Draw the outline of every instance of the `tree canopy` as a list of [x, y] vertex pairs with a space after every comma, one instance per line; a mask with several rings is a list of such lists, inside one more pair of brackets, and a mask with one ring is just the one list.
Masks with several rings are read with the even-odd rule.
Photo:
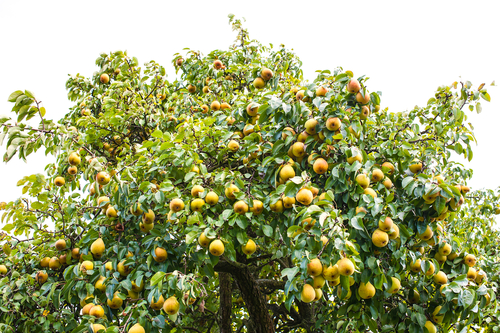
[[11, 116], [0, 118], [0, 142], [6, 142], [5, 162], [17, 157], [24, 160], [39, 148], [56, 157], [56, 162], [45, 167], [46, 173], [21, 178], [22, 197], [3, 204], [0, 267], [0, 331], [5, 332], [189, 332], [427, 332], [499, 331], [497, 303], [500, 240], [493, 215], [500, 213], [499, 189], [471, 191], [467, 184], [473, 174], [457, 160], [472, 159], [475, 138], [466, 113], [482, 110], [480, 100], [491, 100], [484, 83], [477, 87], [466, 81], [440, 86], [426, 104], [406, 112], [391, 112], [381, 106], [381, 93], [370, 87], [368, 77], [340, 68], [319, 71], [312, 82], [304, 80], [299, 57], [284, 46], [263, 45], [250, 37], [242, 22], [230, 15], [230, 23], [238, 37], [227, 50], [215, 50], [206, 55], [188, 48], [171, 61], [179, 77], [168, 82], [165, 68], [153, 60], [140, 67], [138, 60], [122, 51], [101, 54], [96, 61], [98, 69], [91, 77], [71, 75], [66, 84], [72, 107], [63, 118], [55, 122], [31, 91], [16, 91], [8, 98], [13, 104]]

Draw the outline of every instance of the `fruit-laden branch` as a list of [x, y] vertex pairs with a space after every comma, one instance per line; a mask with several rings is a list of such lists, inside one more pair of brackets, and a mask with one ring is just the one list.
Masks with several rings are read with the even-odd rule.
[[220, 273], [223, 272], [229, 273], [232, 275], [236, 282], [240, 291], [255, 331], [258, 333], [274, 333], [275, 331], [272, 320], [266, 306], [265, 298], [258, 285], [255, 279], [252, 275], [248, 266], [244, 264], [225, 259], [222, 259], [215, 265], [214, 270]]
[[232, 300], [232, 296], [231, 275], [225, 272], [221, 272], [219, 275], [220, 301], [220, 321], [219, 325], [221, 333], [228, 333], [232, 332], [231, 322]]

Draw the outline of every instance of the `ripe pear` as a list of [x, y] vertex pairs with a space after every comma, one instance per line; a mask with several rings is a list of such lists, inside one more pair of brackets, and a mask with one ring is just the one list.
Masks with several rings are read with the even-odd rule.
[[164, 311], [170, 315], [174, 315], [178, 312], [180, 305], [175, 296], [173, 296], [169, 298], [164, 302], [163, 307]]
[[160, 247], [156, 247], [155, 250], [155, 256], [153, 256], [153, 258], [155, 261], [160, 263], [165, 261], [167, 259], [168, 255], [167, 251], [164, 248]]
[[436, 333], [437, 331], [437, 330], [434, 324], [430, 321], [426, 321], [425, 326], [423, 327], [427, 328], [428, 332], [429, 333]]
[[273, 72], [269, 69], [267, 68], [263, 68], [261, 72], [261, 77], [266, 81], [270, 80], [273, 76]]
[[434, 274], [435, 270], [435, 267], [433, 263], [432, 262], [428, 262], [430, 263], [430, 267], [429, 268], [425, 273], [426, 276], [430, 276]]
[[420, 302], [420, 295], [418, 291], [417, 290], [413, 290], [413, 294], [411, 297], [411, 291], [409, 295], [410, 296], [408, 300], [411, 304], [415, 304]]
[[389, 235], [385, 232], [380, 229], [377, 229], [373, 232], [372, 237], [372, 242], [375, 246], [380, 248], [384, 247], [388, 244], [389, 240]]
[[373, 197], [373, 198], [377, 198], [377, 193], [371, 188], [365, 188], [363, 192], [363, 194], [369, 195]]
[[206, 248], [207, 247], [208, 247], [210, 243], [210, 239], [207, 238], [203, 232], [202, 232], [199, 237], [198, 240], [199, 245]]
[[160, 310], [162, 308], [165, 301], [163, 296], [161, 294], [157, 302], [154, 302], [154, 299], [151, 300], [150, 307], [155, 310]]
[[316, 297], [315, 289], [309, 284], [304, 284], [301, 294], [301, 301], [305, 303], [311, 303]]
[[358, 103], [365, 104], [369, 103], [370, 99], [370, 95], [367, 93], [366, 92], [364, 96], [361, 92], [358, 92], [356, 95], [356, 100]]
[[356, 161], [362, 163], [363, 159], [363, 157], [361, 153], [359, 151], [358, 154], [354, 156], [348, 157], [347, 158], [347, 162], [351, 165]]
[[477, 277], [477, 272], [475, 268], [471, 267], [469, 267], [467, 273], [467, 278], [472, 281], [474, 281]]
[[256, 250], [256, 246], [255, 242], [251, 239], [249, 239], [245, 245], [242, 245], [242, 252], [248, 255], [252, 255]]
[[137, 323], [129, 329], [128, 333], [146, 333], [144, 328], [138, 323]]
[[97, 281], [96, 281], [95, 285], [95, 289], [102, 291], [100, 292], [105, 292], [106, 288], [106, 284], [105, 286], [104, 282], [106, 279], [106, 277], [102, 276], [101, 275]]
[[181, 199], [177, 198], [175, 198], [170, 202], [169, 206], [172, 211], [177, 212], [181, 211], [185, 207], [184, 203]]
[[237, 141], [233, 140], [231, 140], [228, 144], [228, 149], [233, 152], [235, 152], [239, 150], [239, 143]]
[[105, 73], [104, 73], [102, 74], [101, 74], [100, 78], [100, 82], [104, 84], [107, 84], [109, 81], [109, 75]]
[[[44, 284], [47, 280], [48, 278], [48, 274], [44, 271], [38, 271], [35, 277], [36, 282], [40, 284], [40, 285]], [[0, 274], [5, 274], [7, 273], [7, 269], [4, 265], [0, 265], [5, 267], [5, 270], [1, 269]]]
[[438, 251], [435, 255], [435, 259], [437, 260], [439, 264], [442, 264], [446, 262], [447, 258], [448, 257], [441, 255]]
[[265, 86], [265, 82], [261, 77], [257, 77], [253, 82], [253, 86], [257, 89], [263, 89]]
[[314, 162], [313, 167], [313, 169], [316, 174], [321, 174], [319, 175], [326, 173], [328, 170], [328, 164], [325, 159], [321, 158], [319, 158]]
[[447, 284], [448, 280], [447, 276], [443, 271], [439, 271], [439, 272], [435, 274], [433, 278], [435, 283], [438, 284], [442, 285]]
[[247, 212], [248, 212], [249, 207], [248, 206], [244, 201], [240, 200], [241, 201], [237, 201], [233, 206], [233, 209], [235, 213], [240, 214], [244, 214]]
[[294, 197], [288, 197], [284, 196], [282, 200], [283, 200], [283, 204], [285, 208], [292, 208], [296, 201]]
[[297, 92], [295, 96], [297, 101], [300, 101], [304, 99], [304, 95], [305, 91], [303, 90], [301, 90]]
[[127, 276], [130, 272], [131, 271], [129, 267], [124, 265], [124, 259], [117, 264], [117, 270], [120, 274], [122, 276]]
[[102, 239], [103, 238], [97, 238], [92, 244], [90, 248], [91, 252], [98, 257], [102, 256], [102, 255], [105, 251], [105, 245]]
[[472, 267], [475, 265], [476, 261], [475, 255], [469, 254], [464, 257], [464, 261], [467, 266]]
[[121, 307], [123, 303], [123, 300], [117, 295], [120, 293], [116, 292], [115, 293], [112, 299], [107, 299], [107, 305], [112, 309], [117, 309]]
[[271, 211], [276, 212], [274, 213], [279, 213], [283, 212], [283, 202], [280, 198], [276, 203], [271, 203], [270, 206]]
[[415, 159], [411, 165], [409, 167], [410, 171], [415, 174], [421, 171], [423, 166], [421, 161]]
[[421, 259], [417, 259], [416, 261], [411, 264], [410, 263], [410, 268], [412, 272], [416, 273], [421, 271]]
[[101, 305], [96, 305], [92, 307], [89, 312], [89, 315], [93, 316], [97, 318], [102, 318], [104, 315], [104, 310]]
[[337, 117], [331, 117], [333, 118], [328, 118], [325, 125], [326, 125], [327, 129], [334, 132], [341, 128], [341, 120]]
[[383, 171], [379, 169], [374, 169], [372, 172], [371, 180], [375, 182], [378, 182], [385, 178]]
[[92, 324], [92, 328], [94, 333], [103, 333], [106, 329], [107, 328], [103, 325], [101, 324], [94, 324], [96, 323]]
[[295, 157], [299, 158], [304, 157], [306, 153], [305, 148], [305, 146], [303, 142], [295, 142], [292, 147], [292, 152]]
[[82, 315], [89, 315], [90, 313], [91, 308], [95, 306], [93, 303], [89, 303], [84, 305], [81, 311], [82, 313]]
[[220, 110], [220, 103], [217, 101], [213, 101], [210, 105], [210, 109], [213, 111], [217, 111]]
[[313, 194], [309, 189], [303, 188], [296, 194], [296, 201], [300, 203], [305, 206], [310, 205], [313, 200]]
[[329, 90], [322, 86], [321, 86], [316, 89], [316, 96], [325, 96], [328, 91]]
[[111, 219], [114, 218], [116, 218], [118, 215], [116, 209], [112, 206], [110, 204], [106, 210], [106, 216]]
[[89, 270], [93, 270], [94, 267], [93, 262], [89, 261], [83, 261], [80, 265], [80, 272], [81, 270], [84, 274], [85, 273]]
[[61, 240], [56, 241], [55, 246], [57, 250], [61, 251], [65, 249], [66, 247], [66, 241], [62, 239], [59, 239]]
[[314, 135], [317, 134], [316, 126], [318, 125], [318, 121], [315, 119], [311, 119], [307, 120], [305, 124], [304, 124], [306, 132], [310, 135]]
[[354, 265], [350, 259], [346, 258], [341, 258], [337, 263], [339, 274], [345, 276], [349, 276], [353, 274], [354, 272]]
[[362, 187], [364, 189], [365, 189], [369, 186], [370, 182], [369, 178], [364, 174], [358, 174], [355, 179], [356, 183]]
[[213, 191], [211, 191], [206, 195], [205, 199], [206, 203], [210, 205], [214, 205], [218, 203], [219, 199], [219, 196]]
[[49, 267], [50, 257], [44, 257], [40, 262], [40, 266], [43, 268]]
[[70, 154], [68, 158], [68, 163], [73, 166], [76, 166], [80, 164], [81, 160], [80, 156], [75, 152], [74, 152]]
[[232, 184], [227, 188], [225, 190], [225, 196], [229, 199], [233, 200], [236, 198], [234, 193], [239, 192], [240, 192], [239, 188], [236, 185]]
[[293, 137], [294, 135], [295, 137], [296, 133], [293, 128], [289, 127], [285, 127], [283, 130], [282, 135], [282, 140], [284, 140], [290, 135], [286, 132], [290, 132]]
[[386, 217], [385, 220], [381, 221], [379, 221], [378, 225], [380, 230], [387, 232], [390, 231], [393, 225], [393, 221], [390, 217]]
[[320, 274], [321, 275], [314, 276], [313, 281], [313, 285], [314, 289], [319, 289], [323, 287], [326, 281], [326, 279]]
[[191, 190], [191, 194], [192, 196], [197, 198], [200, 197], [200, 193], [201, 195], [204, 191], [204, 188], [200, 185], [195, 185]]
[[312, 276], [314, 277], [319, 275], [321, 274], [323, 270], [323, 266], [318, 258], [314, 258], [308, 263], [307, 268], [307, 273]]
[[359, 92], [361, 88], [359, 81], [355, 79], [351, 79], [347, 84], [347, 91], [350, 93], [355, 94]]
[[373, 297], [375, 295], [376, 291], [374, 286], [369, 282], [365, 283], [361, 282], [359, 287], [358, 290], [359, 296], [364, 299], [369, 299]]
[[350, 288], [349, 287], [347, 295], [343, 298], [341, 298], [342, 292], [342, 288], [339, 286], [337, 290], [337, 296], [342, 300], [346, 300], [350, 299], [351, 295], [352, 297], [352, 292]]
[[106, 172], [102, 171], [96, 174], [96, 180], [99, 185], [105, 185], [109, 183], [111, 178], [109, 174]]
[[396, 293], [400, 290], [401, 286], [401, 284], [400, 280], [394, 277], [391, 277], [392, 282], [391, 287], [386, 291], [389, 293], [395, 294]]
[[253, 206], [248, 209], [254, 214], [252, 215], [259, 215], [263, 212], [264, 208], [263, 203], [259, 200], [253, 200]]
[[339, 271], [338, 266], [336, 263], [335, 265], [331, 265], [327, 267], [324, 267], [323, 270], [322, 274], [326, 280], [331, 281], [333, 281], [337, 279], [340, 275]]
[[285, 181], [294, 177], [295, 177], [295, 172], [292, 166], [288, 165], [284, 165], [286, 166], [283, 166], [279, 173], [280, 177], [281, 178]]
[[49, 268], [54, 270], [59, 269], [61, 265], [59, 260], [60, 259], [56, 257], [52, 257], [49, 262]]
[[224, 252], [224, 246], [223, 242], [219, 239], [216, 239], [210, 243], [209, 248], [210, 253], [215, 256], [221, 256]]
[[395, 224], [393, 224], [391, 229], [388, 233], [389, 235], [389, 239], [397, 239], [399, 236], [399, 227]]
[[315, 297], [314, 301], [318, 301], [319, 300], [323, 297], [323, 293], [321, 289], [320, 288], [316, 288], [318, 289], [315, 289]]
[[140, 222], [139, 225], [139, 227], [141, 231], [142, 232], [146, 233], [150, 231], [154, 228], [154, 223], [147, 224]]
[[429, 225], [427, 225], [426, 229], [423, 234], [419, 234], [419, 238], [425, 241], [426, 241], [432, 238], [434, 233], [433, 232]]
[[192, 201], [190, 206], [192, 211], [202, 212], [205, 202], [203, 199], [199, 198], [197, 198]]
[[444, 316], [444, 314], [439, 315], [440, 309], [441, 311], [442, 306], [437, 306], [434, 310], [432, 314], [432, 317], [433, 321], [439, 324], [441, 324], [443, 320]]
[[393, 183], [392, 183], [391, 179], [387, 178], [386, 177], [382, 183], [386, 189], [391, 189], [393, 187]]

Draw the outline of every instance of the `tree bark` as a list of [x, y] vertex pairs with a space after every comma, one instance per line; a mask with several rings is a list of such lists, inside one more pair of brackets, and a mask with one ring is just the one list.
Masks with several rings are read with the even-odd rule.
[[264, 294], [260, 291], [259, 287], [248, 266], [244, 264], [232, 261], [225, 260], [221, 258], [214, 268], [218, 272], [226, 272], [231, 274], [236, 282], [240, 291], [252, 323], [254, 331], [257, 333], [274, 333], [275, 329], [271, 317], [267, 308]]
[[219, 325], [221, 333], [231, 333], [232, 331], [231, 321], [232, 303], [232, 296], [231, 275], [226, 272], [220, 272], [219, 275], [220, 301], [220, 321]]

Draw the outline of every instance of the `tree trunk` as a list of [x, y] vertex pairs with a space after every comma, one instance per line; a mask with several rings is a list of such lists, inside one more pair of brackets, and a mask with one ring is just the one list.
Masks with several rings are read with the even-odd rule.
[[274, 333], [275, 329], [270, 315], [266, 305], [265, 297], [259, 288], [247, 265], [236, 262], [224, 260], [220, 260], [214, 267], [215, 271], [231, 273], [239, 288], [249, 314], [254, 329], [256, 333]]
[[232, 297], [231, 274], [224, 272], [220, 272], [219, 275], [220, 301], [220, 321], [219, 325], [221, 333], [231, 333], [232, 331], [231, 321], [232, 303]]

